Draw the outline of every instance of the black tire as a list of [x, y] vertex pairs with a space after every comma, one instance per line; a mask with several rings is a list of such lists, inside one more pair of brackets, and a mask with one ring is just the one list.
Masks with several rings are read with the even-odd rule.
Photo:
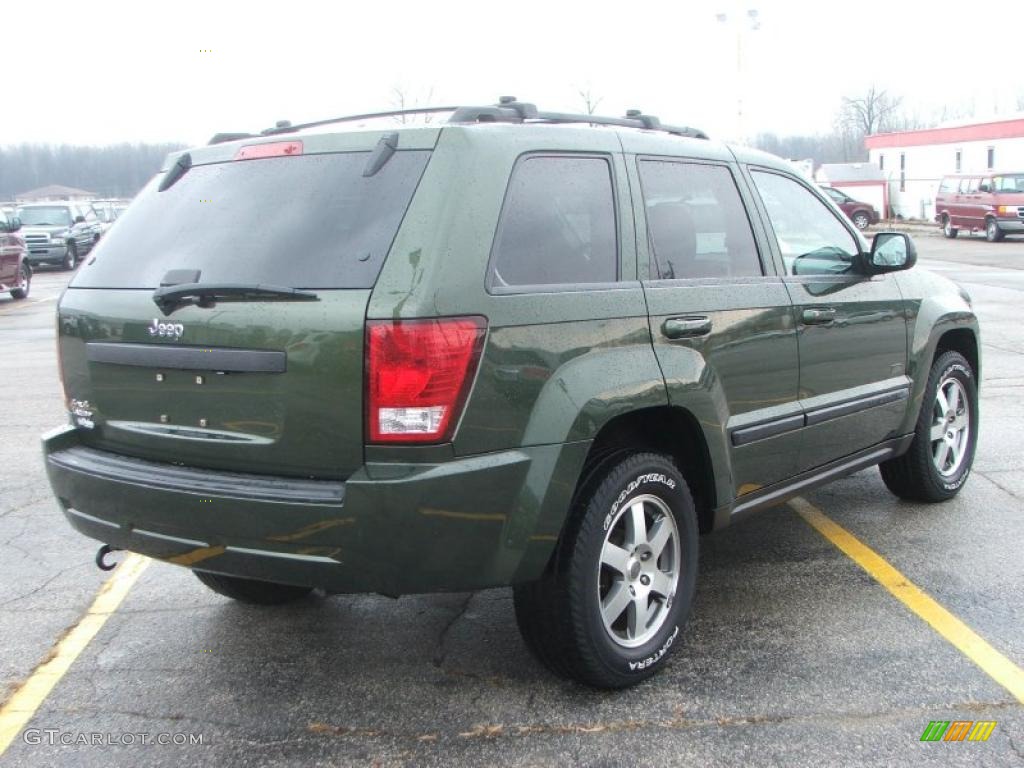
[[866, 212], [858, 211], [853, 215], [852, 220], [853, 224], [860, 230], [866, 230], [870, 224], [870, 217]]
[[959, 229], [952, 226], [950, 217], [944, 214], [942, 217], [942, 227], [944, 236], [950, 239], [956, 238], [959, 232]]
[[31, 270], [24, 261], [19, 266], [18, 279], [16, 285], [18, 286], [10, 291], [10, 295], [17, 300], [25, 299], [29, 295], [31, 283]]
[[[902, 456], [882, 462], [879, 466], [883, 481], [893, 494], [907, 500], [931, 503], [944, 501], [954, 497], [967, 481], [973, 461], [978, 433], [978, 400], [975, 374], [967, 360], [959, 352], [949, 351], [940, 355], [931, 368], [911, 447]], [[958, 380], [967, 401], [963, 409], [968, 419], [968, 428], [963, 455], [956, 470], [947, 475], [940, 472], [933, 454], [932, 428], [938, 426], [936, 419], [936, 403], [939, 386], [951, 378]]]
[[1000, 228], [997, 222], [994, 218], [988, 218], [986, 221], [986, 227], [985, 234], [987, 242], [1000, 242], [1004, 237], [1004, 233]]
[[[597, 688], [622, 688], [641, 682], [664, 667], [690, 612], [697, 575], [698, 533], [694, 503], [684, 478], [669, 457], [653, 453], [636, 453], [614, 458], [590, 481], [581, 485], [548, 573], [541, 580], [514, 586], [514, 601], [517, 623], [528, 648], [547, 668], [559, 675]], [[678, 581], [667, 597], [657, 596], [653, 586], [644, 586], [644, 603], [657, 606], [635, 647], [624, 647], [605, 626], [601, 610], [601, 592], [607, 572], [600, 563], [607, 538], [613, 535], [623, 517], [641, 497], [658, 510], [644, 536], [665, 525], [670, 511], [678, 544], [663, 543], [668, 559], [648, 551], [641, 567], [636, 549], [628, 561], [633, 567], [633, 584], [653, 585], [646, 574], [674, 560]], [[627, 589], [635, 596], [626, 576], [607, 589]], [[628, 607], [619, 617], [628, 623]]]
[[62, 268], [69, 271], [74, 270], [78, 263], [77, 247], [74, 242], [67, 242], [65, 253], [62, 263]]
[[278, 605], [296, 601], [305, 597], [311, 592], [313, 588], [268, 582], [214, 573], [195, 569], [194, 573], [201, 582], [215, 592], [241, 602], [256, 605]]

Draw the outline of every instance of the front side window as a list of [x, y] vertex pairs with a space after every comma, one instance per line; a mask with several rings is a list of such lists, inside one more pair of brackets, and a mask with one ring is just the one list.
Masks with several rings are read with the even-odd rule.
[[513, 171], [495, 238], [489, 284], [494, 287], [590, 284], [616, 282], [618, 274], [617, 230], [611, 171], [607, 159], [597, 157], [532, 155], [519, 161]]
[[831, 199], [838, 203], [846, 202], [847, 198], [844, 194], [832, 188], [826, 187], [822, 188]]
[[854, 258], [860, 251], [858, 242], [821, 200], [796, 180], [776, 173], [753, 170], [752, 175], [757, 189], [766, 209], [788, 275], [828, 275], [843, 274], [852, 271]]
[[993, 183], [994, 191], [998, 193], [1017, 193], [1024, 192], [1024, 174], [1015, 174], [1013, 175], [997, 176], [993, 178]]
[[643, 160], [639, 165], [653, 261], [654, 277], [660, 279], [687, 279], [761, 276], [763, 271], [749, 221], [732, 174], [726, 166], [668, 161]]

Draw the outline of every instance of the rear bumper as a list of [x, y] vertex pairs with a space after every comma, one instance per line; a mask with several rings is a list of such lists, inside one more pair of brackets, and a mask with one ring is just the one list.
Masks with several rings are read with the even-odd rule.
[[367, 464], [344, 482], [309, 480], [203, 470], [131, 458], [82, 446], [73, 427], [62, 427], [43, 436], [43, 447], [49, 481], [68, 520], [78, 531], [101, 542], [183, 566], [251, 578], [323, 588], [333, 592], [377, 592], [390, 595], [478, 589], [537, 579], [548, 561], [570, 501], [573, 484], [563, 480], [580, 469], [590, 443], [535, 447], [462, 458], [438, 464]]

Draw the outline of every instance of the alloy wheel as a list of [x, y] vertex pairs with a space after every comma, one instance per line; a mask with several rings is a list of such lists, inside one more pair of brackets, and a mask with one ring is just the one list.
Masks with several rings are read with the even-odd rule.
[[940, 382], [933, 407], [933, 418], [930, 434], [933, 462], [940, 475], [947, 477], [954, 475], [960, 468], [966, 455], [970, 436], [970, 412], [966, 392], [960, 381], [951, 376]]
[[603, 624], [610, 638], [619, 645], [630, 649], [644, 644], [657, 634], [667, 618], [676, 593], [682, 568], [679, 531], [673, 514], [664, 501], [654, 495], [643, 495], [634, 499], [620, 510], [607, 529], [601, 552], [598, 577], [598, 597]]

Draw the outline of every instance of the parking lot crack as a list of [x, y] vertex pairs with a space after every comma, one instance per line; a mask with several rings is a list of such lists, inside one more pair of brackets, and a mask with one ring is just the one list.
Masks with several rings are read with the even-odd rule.
[[16, 512], [18, 512], [32, 506], [32, 505], [46, 501], [52, 497], [48, 494], [36, 496], [31, 498], [27, 501], [21, 504], [6, 510], [0, 512], [0, 518], [4, 518]]
[[73, 569], [82, 567], [85, 563], [77, 563], [61, 569], [51, 576], [38, 586], [28, 591], [0, 603], [0, 607], [8, 605], [23, 600], [36, 594], [43, 590], [63, 575]]
[[988, 471], [983, 471], [975, 470], [975, 472], [983, 477], [1001, 490], [1015, 498], [1022, 498], [1015, 491], [1007, 487], [991, 476], [992, 473]]
[[1008, 742], [1011, 749], [1014, 752], [1018, 759], [1024, 762], [1024, 753], [1022, 753], [1020, 749], [1015, 742], [1012, 736], [1008, 737]]
[[470, 593], [453, 616], [445, 625], [442, 629], [439, 635], [436, 649], [432, 661], [435, 667], [441, 667], [445, 659], [447, 651], [445, 645], [448, 634], [452, 628], [465, 614], [474, 596], [474, 593]]

